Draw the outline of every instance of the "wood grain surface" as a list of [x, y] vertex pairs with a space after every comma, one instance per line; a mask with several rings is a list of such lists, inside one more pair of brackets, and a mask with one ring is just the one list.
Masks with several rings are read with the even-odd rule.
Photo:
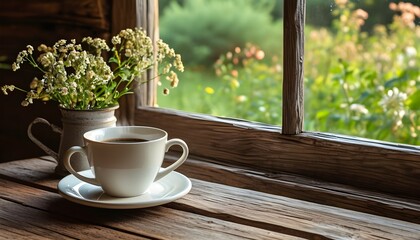
[[[105, 239], [109, 239], [113, 236], [123, 238], [190, 239], [258, 239], [417, 239], [420, 235], [420, 225], [396, 219], [384, 217], [296, 199], [279, 195], [225, 185], [195, 178], [191, 178], [193, 185], [191, 192], [184, 197], [166, 205], [146, 209], [128, 210], [114, 210], [93, 208], [79, 205], [65, 200], [57, 194], [56, 185], [58, 181], [53, 175], [54, 163], [47, 159], [34, 159], [4, 163], [0, 165], [0, 219], [0, 233], [12, 236], [22, 229], [20, 233], [29, 238], [42, 234], [50, 238], [62, 235], [71, 238], [88, 239], [96, 234], [103, 234]], [[24, 219], [27, 214], [31, 214], [31, 218]], [[202, 173], [209, 171], [203, 168]], [[219, 179], [226, 176], [218, 175]], [[18, 226], [16, 222], [23, 222]]]
[[282, 133], [288, 135], [293, 135], [301, 133], [303, 130], [304, 112], [304, 68], [304, 34], [305, 18], [306, 0], [297, 0], [293, 1], [284, 1], [284, 8], [283, 47], [283, 75], [282, 116]]

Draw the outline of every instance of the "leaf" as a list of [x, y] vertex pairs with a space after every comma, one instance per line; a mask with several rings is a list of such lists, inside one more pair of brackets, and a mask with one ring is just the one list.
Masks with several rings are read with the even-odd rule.
[[121, 75], [120, 75], [122, 80], [127, 81], [129, 78], [130, 80], [131, 72], [129, 69], [125, 68], [124, 67], [121, 71]]
[[112, 63], [117, 63], [118, 64], [119, 63], [117, 58], [115, 57], [111, 57], [110, 59], [109, 57], [109, 62]]
[[407, 99], [408, 107], [412, 110], [416, 111], [420, 110], [420, 90], [418, 90]]
[[373, 71], [365, 70], [363, 71], [362, 71], [360, 75], [362, 79], [364, 79], [368, 81], [372, 81], [376, 79], [377, 77], [377, 72]]
[[318, 111], [316, 114], [316, 119], [321, 119], [326, 117], [331, 113], [327, 110], [320, 110], [322, 111]]
[[400, 85], [408, 83], [410, 79], [416, 79], [419, 73], [419, 71], [417, 70], [413, 70], [407, 69], [403, 71], [396, 77], [389, 79], [384, 85], [385, 88], [391, 88], [395, 86], [400, 86]]
[[334, 66], [329, 69], [329, 73], [335, 75], [342, 74], [342, 67], [340, 66]]
[[398, 83], [402, 82], [403, 80], [403, 78], [401, 77], [397, 77], [389, 79], [386, 83], [385, 81], [384, 87], [387, 89], [389, 89], [396, 85]]

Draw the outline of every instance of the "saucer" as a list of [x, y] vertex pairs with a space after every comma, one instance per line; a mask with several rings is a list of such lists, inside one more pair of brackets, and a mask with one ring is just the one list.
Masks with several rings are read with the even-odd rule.
[[[80, 180], [71, 174], [63, 178], [58, 184], [59, 193], [67, 200], [80, 204], [93, 207], [115, 209], [126, 209], [143, 208], [166, 204], [184, 196], [191, 190], [192, 185], [190, 180], [180, 173], [173, 171], [161, 179], [153, 183], [146, 193], [139, 196], [124, 198], [113, 197], [105, 194], [101, 187], [89, 184]], [[86, 170], [79, 173], [85, 176], [92, 177], [93, 175], [91, 170]]]

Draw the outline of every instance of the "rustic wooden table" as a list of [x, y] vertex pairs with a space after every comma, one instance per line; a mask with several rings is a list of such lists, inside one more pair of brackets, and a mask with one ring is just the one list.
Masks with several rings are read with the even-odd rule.
[[[55, 165], [48, 156], [4, 163], [0, 163], [0, 238], [5, 239], [168, 239], [393, 239], [420, 239], [420, 224], [316, 203], [226, 185], [198, 179], [199, 173], [189, 177], [187, 169], [178, 169], [191, 179], [193, 186], [189, 194], [173, 202], [160, 206], [140, 209], [122, 210], [103, 209], [85, 206], [68, 201], [58, 194], [57, 185], [60, 179], [53, 174]], [[206, 175], [207, 168], [203, 168], [201, 175]], [[419, 205], [410, 205], [416, 209]]]

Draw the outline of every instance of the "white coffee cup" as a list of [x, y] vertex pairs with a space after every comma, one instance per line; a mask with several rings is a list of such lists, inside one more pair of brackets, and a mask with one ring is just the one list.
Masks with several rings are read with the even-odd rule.
[[[141, 126], [119, 126], [96, 129], [83, 134], [85, 146], [73, 146], [66, 151], [64, 158], [64, 165], [69, 172], [79, 179], [85, 182], [102, 187], [106, 194], [116, 197], [131, 197], [140, 195], [146, 192], [153, 182], [158, 180], [170, 173], [182, 164], [187, 158], [189, 152], [187, 144], [183, 140], [175, 138], [168, 141], [168, 134], [163, 130], [156, 128]], [[71, 164], [71, 155], [78, 153], [86, 155], [95, 177], [92, 178], [84, 176], [74, 170]], [[161, 168], [165, 154], [172, 145], [179, 145], [182, 149], [182, 154], [177, 161], [165, 168]]]

